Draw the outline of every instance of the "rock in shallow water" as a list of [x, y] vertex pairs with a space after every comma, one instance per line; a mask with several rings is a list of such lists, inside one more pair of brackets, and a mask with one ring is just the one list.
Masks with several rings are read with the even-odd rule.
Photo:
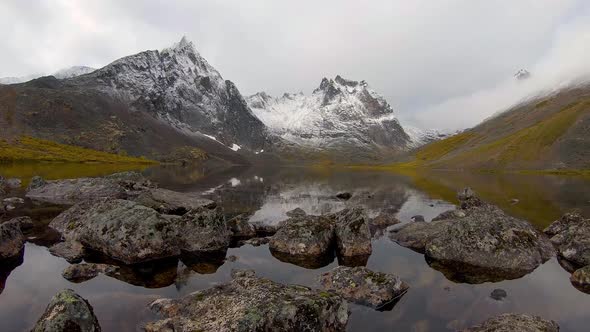
[[335, 224], [335, 232], [338, 252], [340, 256], [348, 257], [363, 256], [368, 256], [372, 253], [371, 236], [368, 223], [368, 218], [362, 208], [355, 208], [351, 209], [346, 209], [334, 214], [333, 217]]
[[243, 215], [238, 215], [227, 222], [229, 228], [231, 232], [233, 237], [240, 239], [247, 239], [252, 238], [256, 236], [256, 230], [254, 226], [249, 222], [247, 217]]
[[42, 316], [37, 322], [32, 332], [68, 332], [72, 331], [81, 332], [97, 332], [101, 331], [97, 318], [94, 314], [92, 306], [84, 299], [77, 294], [73, 290], [67, 289], [60, 292], [54, 296]]
[[55, 244], [49, 248], [49, 251], [52, 255], [66, 259], [70, 263], [77, 263], [81, 262], [85, 255], [85, 250], [81, 243], [74, 241], [65, 241], [67, 242], [62, 242]]
[[463, 330], [463, 332], [541, 332], [559, 332], [559, 327], [556, 322], [549, 320], [545, 320], [540, 317], [522, 314], [504, 314], [491, 318], [479, 325]]
[[62, 272], [62, 276], [66, 279], [73, 282], [77, 283], [86, 281], [92, 279], [100, 274], [111, 274], [115, 273], [118, 269], [118, 267], [106, 264], [83, 263], [81, 264], [73, 264], [68, 267]]
[[0, 260], [10, 259], [16, 257], [20, 254], [24, 247], [25, 240], [18, 223], [9, 221], [4, 223], [0, 224]]
[[146, 188], [136, 197], [131, 199], [134, 201], [142, 205], [152, 208], [161, 213], [167, 214], [182, 215], [191, 210], [196, 209], [201, 207], [212, 208], [216, 206], [216, 202], [203, 198], [199, 195], [194, 193], [182, 193], [160, 188]]
[[229, 283], [193, 293], [181, 299], [161, 299], [155, 301], [149, 306], [165, 318], [159, 321], [150, 323], [144, 328], [149, 332], [162, 331], [306, 331], [344, 331], [348, 318], [348, 305], [342, 297], [332, 293], [316, 291], [304, 286], [292, 285], [283, 285], [264, 278], [256, 277], [253, 271], [237, 271], [232, 274], [233, 280]]
[[295, 256], [319, 256], [326, 255], [328, 251], [332, 249], [334, 238], [334, 226], [332, 221], [328, 218], [320, 216], [307, 216], [288, 219], [284, 224], [271, 239], [269, 245], [271, 250]]
[[573, 285], [578, 289], [583, 292], [590, 294], [590, 265], [588, 265], [584, 267], [577, 270], [571, 275], [570, 280]]
[[579, 267], [590, 265], [590, 219], [586, 219], [579, 212], [571, 212], [566, 214], [546, 228], [544, 232], [551, 237], [550, 240], [555, 246], [559, 255], [573, 265]]
[[391, 238], [400, 244], [424, 253], [428, 262], [433, 267], [440, 270], [449, 278], [456, 281], [474, 283], [518, 278], [532, 271], [553, 256], [554, 252], [551, 244], [546, 237], [527, 222], [507, 215], [497, 207], [484, 203], [472, 194], [464, 194], [468, 201], [461, 201], [467, 207], [458, 212], [465, 213], [443, 213], [444, 217], [429, 223], [411, 223], [391, 234]]
[[387, 310], [393, 308], [387, 304], [394, 304], [407, 290], [409, 286], [395, 275], [372, 271], [364, 267], [350, 267], [338, 266], [332, 270], [321, 275], [320, 282], [325, 289], [336, 292], [341, 295], [346, 299], [353, 302], [379, 309], [387, 306]]
[[493, 299], [497, 301], [501, 301], [505, 298], [507, 297], [507, 293], [505, 290], [501, 289], [495, 289], [491, 292], [490, 297]]

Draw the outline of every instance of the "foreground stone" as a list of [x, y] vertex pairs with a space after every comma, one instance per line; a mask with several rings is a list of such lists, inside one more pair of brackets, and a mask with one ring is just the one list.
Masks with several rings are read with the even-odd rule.
[[141, 177], [140, 173], [132, 172], [116, 173], [106, 177], [68, 179], [64, 180], [46, 181], [37, 179], [35, 184], [30, 186], [26, 196], [32, 200], [54, 204], [71, 205], [81, 202], [103, 198], [125, 198], [136, 195], [140, 192], [150, 187], [151, 183]]
[[332, 247], [334, 239], [334, 226], [332, 220], [322, 216], [305, 216], [305, 217], [289, 218], [270, 240], [269, 246], [271, 250], [295, 256], [318, 256], [325, 255]]
[[84, 299], [77, 294], [72, 290], [67, 289], [60, 292], [54, 296], [43, 314], [34, 327], [32, 332], [68, 332], [72, 331], [81, 332], [97, 332], [101, 331], [97, 318], [94, 314], [92, 306]]
[[108, 275], [117, 272], [118, 267], [111, 265], [105, 264], [83, 263], [81, 264], [73, 264], [68, 267], [62, 272], [62, 276], [66, 279], [70, 281], [78, 283], [86, 281], [92, 279], [100, 274], [106, 274]]
[[549, 236], [551, 241], [555, 246], [559, 255], [560, 256], [576, 267], [582, 267], [590, 264], [590, 219], [586, 219], [578, 212], [567, 213], [544, 230], [545, 233]]
[[155, 301], [149, 306], [165, 318], [159, 321], [150, 323], [144, 329], [149, 332], [162, 331], [324, 331], [344, 331], [348, 318], [348, 306], [345, 300], [336, 294], [316, 291], [306, 287], [295, 285], [283, 285], [264, 278], [256, 277], [253, 271], [234, 271], [232, 274], [233, 280], [226, 284], [193, 293], [181, 299], [161, 299]]
[[372, 253], [371, 238], [371, 234], [369, 229], [368, 218], [362, 208], [354, 208], [352, 209], [346, 209], [334, 214], [336, 240], [338, 252], [340, 256], [350, 257], [361, 256], [368, 256]]
[[210, 209], [202, 207], [187, 213], [181, 217], [177, 216], [161, 214], [153, 209], [128, 200], [114, 199], [100, 199], [95, 201], [80, 203], [63, 212], [50, 223], [50, 227], [56, 229], [68, 241], [80, 242], [84, 247], [97, 251], [126, 264], [131, 264], [175, 256], [179, 256], [183, 252], [206, 252], [226, 249], [229, 244], [230, 234], [220, 209]]
[[13, 258], [18, 256], [22, 251], [24, 247], [25, 240], [20, 228], [19, 224], [15, 222], [5, 222], [0, 225], [0, 261]]
[[584, 267], [577, 270], [571, 275], [570, 280], [573, 285], [578, 289], [583, 292], [588, 293], [590, 294], [590, 265], [588, 265]]
[[216, 206], [215, 202], [201, 197], [197, 194], [193, 193], [182, 193], [160, 188], [148, 188], [135, 197], [133, 200], [144, 206], [150, 207], [161, 213], [167, 214], [182, 215], [191, 210], [196, 209], [201, 207], [212, 208]]
[[532, 271], [554, 255], [553, 247], [546, 237], [527, 222], [507, 215], [500, 209], [481, 201], [469, 191], [465, 191], [459, 196], [464, 198], [461, 203], [463, 213], [445, 213], [435, 221], [427, 223], [411, 223], [391, 234], [391, 238], [402, 245], [423, 253], [431, 266], [441, 271], [450, 279], [463, 282], [476, 283], [518, 278]]
[[393, 304], [403, 296], [409, 287], [408, 285], [395, 275], [378, 272], [374, 272], [364, 267], [350, 267], [338, 266], [332, 270], [321, 275], [320, 282], [325, 289], [336, 292], [348, 300], [357, 303], [377, 309], [386, 307], [393, 308], [387, 304]]
[[503, 314], [496, 317], [491, 318], [479, 325], [463, 330], [463, 332], [516, 332], [514, 331], [523, 332], [558, 332], [559, 330], [557, 323], [551, 320], [545, 320], [537, 316], [521, 314]]
[[55, 244], [49, 248], [49, 251], [52, 255], [66, 259], [67, 262], [72, 263], [77, 263], [81, 262], [84, 257], [86, 253], [84, 248], [80, 242], [74, 241], [65, 241], [67, 242], [62, 242]]
[[247, 239], [255, 237], [257, 233], [255, 227], [249, 222], [247, 217], [243, 215], [238, 215], [227, 222], [229, 228], [233, 236], [234, 237], [240, 239]]

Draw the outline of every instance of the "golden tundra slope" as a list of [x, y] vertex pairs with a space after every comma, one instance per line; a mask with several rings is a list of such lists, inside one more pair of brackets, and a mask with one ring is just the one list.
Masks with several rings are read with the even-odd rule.
[[411, 160], [397, 165], [404, 167], [422, 167], [448, 169], [474, 169], [541, 170], [590, 170], [590, 84], [564, 90], [545, 98], [523, 103], [499, 115], [489, 119], [477, 126], [462, 133], [425, 146], [417, 151]]

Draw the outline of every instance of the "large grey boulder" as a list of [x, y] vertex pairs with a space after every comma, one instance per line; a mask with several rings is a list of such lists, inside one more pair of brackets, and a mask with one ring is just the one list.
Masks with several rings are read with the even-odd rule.
[[321, 275], [320, 278], [320, 283], [326, 290], [333, 291], [350, 301], [378, 309], [386, 307], [389, 309], [393, 308], [388, 304], [393, 304], [405, 294], [409, 286], [395, 275], [372, 271], [365, 267], [352, 267], [338, 266], [332, 270]]
[[18, 256], [24, 248], [25, 239], [21, 231], [20, 225], [16, 222], [5, 222], [0, 225], [0, 261], [13, 258]]
[[65, 211], [54, 219], [49, 226], [57, 230], [68, 241], [78, 241], [85, 247], [95, 250], [122, 262], [129, 264], [180, 255], [180, 249], [177, 243], [177, 229], [173, 224], [181, 217], [163, 215], [152, 209], [131, 201], [116, 199], [99, 199], [92, 202], [86, 202], [78, 204]]
[[292, 285], [283, 285], [264, 278], [256, 277], [253, 271], [233, 271], [233, 280], [226, 284], [193, 293], [181, 299], [160, 299], [153, 302], [150, 307], [165, 317], [161, 320], [147, 324], [145, 330], [149, 332], [164, 331], [217, 331], [221, 332], [228, 331], [344, 331], [348, 318], [348, 305], [343, 298], [333, 293], [316, 291], [304, 286]]
[[559, 332], [559, 327], [555, 321], [542, 319], [541, 317], [522, 314], [503, 314], [489, 319], [479, 325], [463, 330], [463, 332], [541, 332]]
[[590, 219], [586, 219], [578, 212], [567, 213], [544, 230], [545, 234], [550, 235], [550, 240], [555, 246], [560, 257], [563, 258], [576, 267], [582, 267], [590, 264]]
[[426, 260], [434, 267], [442, 271], [448, 278], [472, 283], [518, 278], [532, 271], [554, 255], [553, 247], [547, 238], [527, 222], [507, 215], [499, 208], [481, 201], [471, 193], [467, 192], [463, 201], [461, 213], [443, 213], [444, 217], [429, 223], [412, 223], [391, 234], [391, 238], [400, 244], [425, 253]]
[[321, 216], [308, 216], [292, 218], [285, 221], [283, 226], [272, 237], [269, 244], [270, 249], [277, 252], [295, 256], [317, 256], [326, 255], [332, 247], [335, 238], [334, 227], [334, 223], [330, 218]]
[[167, 214], [182, 215], [190, 210], [196, 209], [201, 207], [212, 208], [216, 206], [215, 202], [201, 197], [199, 194], [193, 193], [182, 193], [160, 188], [148, 188], [140, 192], [133, 200], [144, 206], [150, 207], [161, 213]]
[[81, 332], [97, 332], [101, 331], [97, 318], [94, 314], [92, 306], [83, 298], [70, 289], [65, 289], [54, 296], [43, 314], [37, 322], [32, 332], [68, 332], [72, 331]]
[[363, 209], [358, 207], [351, 209], [346, 209], [334, 214], [333, 216], [335, 224], [335, 232], [338, 252], [340, 256], [346, 257], [363, 256], [368, 256], [372, 253], [371, 236], [369, 228], [368, 217]]
[[227, 222], [233, 237], [240, 239], [248, 239], [256, 237], [257, 233], [254, 225], [250, 223], [247, 216], [241, 214], [241, 215], [236, 216], [231, 219]]
[[177, 244], [182, 252], [195, 253], [202, 253], [226, 250], [230, 243], [231, 234], [222, 211], [219, 207], [215, 208], [199, 207], [188, 212], [178, 219], [174, 220], [171, 226], [177, 233]]

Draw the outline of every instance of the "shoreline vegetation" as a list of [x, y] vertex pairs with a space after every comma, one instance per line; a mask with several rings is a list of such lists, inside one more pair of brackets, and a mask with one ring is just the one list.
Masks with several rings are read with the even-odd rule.
[[11, 163], [46, 162], [88, 163], [123, 164], [158, 164], [158, 162], [144, 157], [136, 157], [99, 151], [81, 147], [59, 143], [47, 140], [35, 138], [28, 136], [23, 136], [11, 142], [0, 139], [0, 163], [6, 164]]

